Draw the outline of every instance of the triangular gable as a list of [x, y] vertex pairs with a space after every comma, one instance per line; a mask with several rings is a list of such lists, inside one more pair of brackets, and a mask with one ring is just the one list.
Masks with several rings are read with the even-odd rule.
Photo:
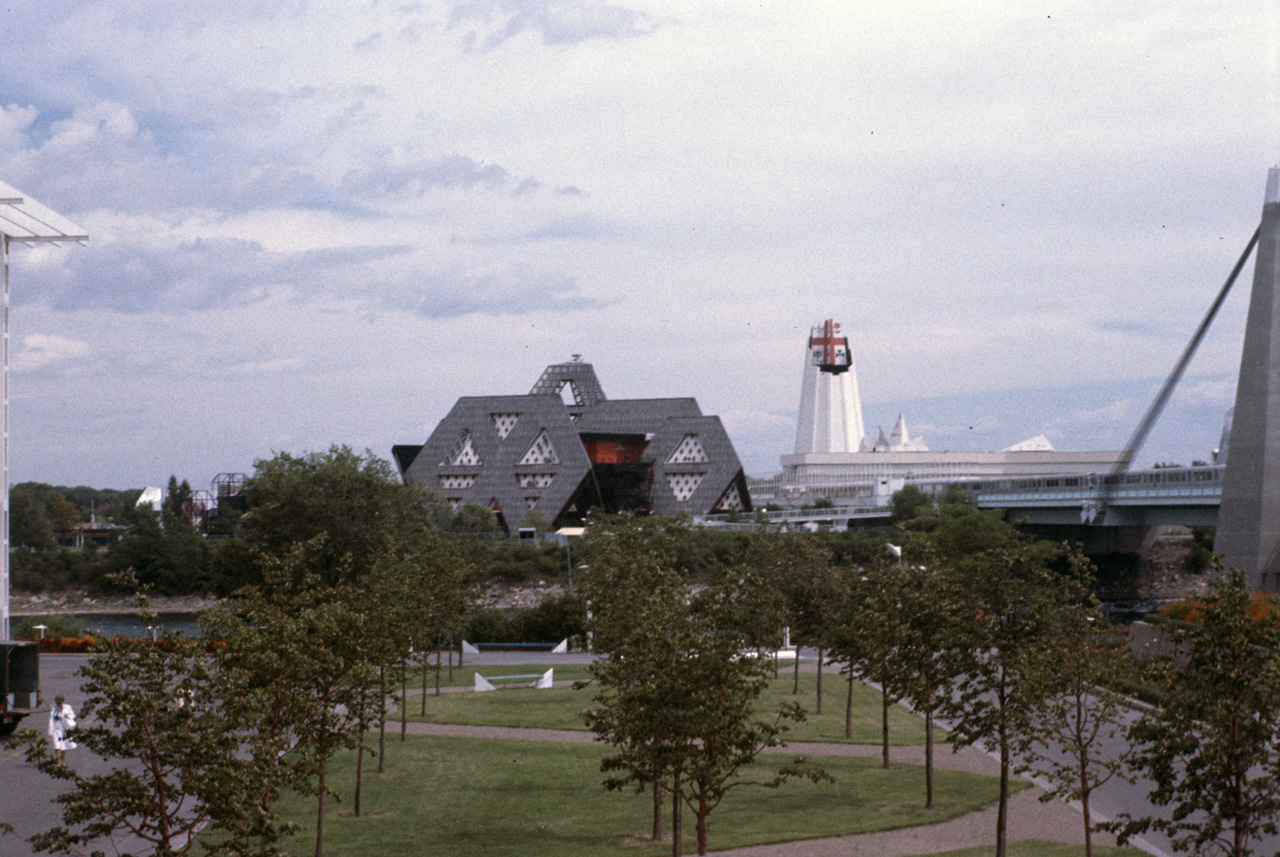
[[666, 463], [673, 464], [696, 463], [707, 463], [709, 459], [696, 434], [686, 434], [676, 448], [668, 458]]
[[558, 464], [559, 460], [545, 428], [538, 435], [517, 463], [519, 465], [535, 465]]
[[714, 511], [727, 512], [741, 510], [743, 506], [736, 479], [728, 488], [714, 507]]
[[469, 431], [464, 431], [441, 463], [442, 466], [455, 466], [459, 465], [470, 466], [477, 466], [482, 465], [482, 460], [473, 447], [471, 435]]

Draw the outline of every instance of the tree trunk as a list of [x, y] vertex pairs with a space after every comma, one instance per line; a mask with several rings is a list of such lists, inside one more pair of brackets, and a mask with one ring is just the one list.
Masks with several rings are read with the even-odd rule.
[[882, 766], [886, 770], [890, 768], [889, 723], [890, 703], [886, 685], [882, 684], [882, 755], [883, 759]]
[[661, 796], [661, 789], [658, 781], [656, 778], [653, 783], [653, 818], [651, 839], [657, 842], [661, 837], [661, 811], [662, 805]]
[[443, 640], [442, 635], [438, 634], [437, 637], [436, 662], [435, 667], [435, 692], [438, 697], [441, 693], [441, 672], [442, 650]]
[[1007, 836], [1010, 756], [1005, 724], [1001, 722], [998, 729], [998, 738], [1000, 746], [1000, 778], [995, 857], [1006, 857], [1006, 842]]
[[796, 645], [796, 655], [793, 672], [793, 695], [798, 695], [799, 689], [799, 676], [800, 672], [799, 665], [799, 655], [800, 647], [798, 643]]
[[822, 713], [822, 702], [823, 694], [822, 683], [824, 659], [824, 649], [819, 645], [818, 650], [817, 677], [817, 699], [815, 713], [819, 715]]
[[[426, 700], [428, 693], [428, 685], [427, 668], [429, 664], [429, 657], [424, 649], [421, 659], [422, 683], [422, 693], [420, 703], [420, 713], [424, 718], [426, 714]], [[449, 659], [452, 664], [452, 652]]]
[[454, 682], [453, 681], [453, 653], [452, 649], [448, 649], [448, 675], [450, 683]]
[[925, 741], [926, 802], [926, 809], [933, 808], [934, 797], [933, 766], [933, 738], [932, 734], [933, 724], [932, 710], [926, 712], [925, 719], [926, 736]]
[[464, 641], [462, 633], [459, 633], [458, 652], [458, 665], [460, 669], [463, 665], [463, 649], [462, 645]]
[[852, 670], [852, 665], [848, 675], [847, 694], [845, 714], [845, 738], [849, 740], [852, 736], [852, 718], [853, 696], [853, 686], [854, 678]]
[[700, 795], [696, 823], [696, 829], [698, 848], [698, 855], [707, 855], [707, 839], [706, 818], [710, 811], [707, 806], [705, 798]]
[[322, 857], [323, 828], [323, 824], [325, 804], [325, 772], [323, 766], [320, 770], [318, 782], [319, 788], [317, 806], [316, 835], [314, 857]]
[[1083, 789], [1081, 795], [1081, 801], [1082, 813], [1084, 824], [1085, 848], [1085, 857], [1092, 857], [1091, 826], [1091, 822], [1089, 800], [1089, 790]]
[[401, 701], [400, 706], [401, 720], [400, 737], [402, 742], [406, 740], [407, 726], [407, 678], [408, 664], [407, 657], [402, 657], [401, 664]]
[[359, 729], [359, 741], [357, 753], [357, 764], [353, 803], [353, 813], [355, 817], [361, 817], [361, 811], [362, 775], [363, 764], [365, 729]]
[[381, 702], [379, 709], [379, 740], [378, 773], [385, 772], [386, 726], [387, 715], [385, 702], [386, 698], [385, 665], [379, 665], [379, 685], [380, 691], [379, 695]]
[[672, 826], [672, 857], [682, 857], [682, 833], [681, 798], [679, 788], [679, 777], [676, 773], [673, 783]]
[[775, 680], [779, 677], [778, 654], [777, 650], [775, 650], [773, 656], [773, 677]]

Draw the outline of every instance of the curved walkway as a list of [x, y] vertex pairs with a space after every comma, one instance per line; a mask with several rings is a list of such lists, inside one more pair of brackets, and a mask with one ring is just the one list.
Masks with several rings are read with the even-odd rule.
[[[714, 852], [725, 857], [903, 857], [994, 844], [997, 807], [993, 806], [947, 822], [903, 829], [758, 846]], [[1083, 845], [1083, 824], [1079, 811], [1059, 801], [1040, 802], [1041, 789], [1029, 788], [1010, 799], [1008, 841], [1043, 840]], [[593, 734], [585, 731], [456, 725], [412, 722], [407, 724], [407, 733], [421, 735], [516, 739], [582, 744], [595, 743]], [[952, 752], [949, 744], [935, 745], [936, 767], [999, 776], [998, 762], [985, 753], [971, 747]], [[882, 746], [829, 743], [796, 742], [771, 752], [879, 758]], [[892, 746], [891, 762], [924, 765], [924, 746]], [[1094, 833], [1094, 844], [1115, 845], [1112, 836]]]

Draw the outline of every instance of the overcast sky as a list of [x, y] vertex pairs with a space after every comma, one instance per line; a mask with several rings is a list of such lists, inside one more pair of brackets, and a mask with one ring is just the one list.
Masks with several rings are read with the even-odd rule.
[[[12, 281], [12, 480], [129, 488], [187, 477], [196, 488], [280, 450], [303, 452], [341, 443], [389, 457], [392, 443], [422, 443], [459, 395], [526, 393], [546, 365], [582, 353], [612, 398], [691, 396], [723, 420], [750, 475], [768, 475], [792, 446], [808, 327], [834, 317], [851, 337], [870, 432], [899, 414], [935, 449], [995, 450], [1043, 431], [1059, 449], [1121, 448], [1242, 250], [1260, 215], [1266, 171], [1280, 157], [1280, 22], [1275, 4], [1259, 2], [1047, 2], [694, 2], [578, 0], [94, 2], [16, 0], [0, 14], [0, 178], [80, 223], [92, 236], [89, 246], [15, 248]], [[1139, 461], [1207, 459], [1233, 399], [1252, 263]]]

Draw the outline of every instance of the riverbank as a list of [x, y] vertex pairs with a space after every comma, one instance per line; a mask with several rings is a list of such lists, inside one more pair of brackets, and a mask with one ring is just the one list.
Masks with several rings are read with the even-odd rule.
[[[137, 610], [137, 599], [131, 595], [92, 595], [83, 591], [69, 591], [61, 593], [41, 594], [12, 593], [10, 597], [10, 615], [16, 617], [34, 615], [88, 614], [110, 614], [129, 613]], [[159, 613], [194, 613], [216, 604], [218, 600], [211, 596], [152, 596], [150, 608]]]

